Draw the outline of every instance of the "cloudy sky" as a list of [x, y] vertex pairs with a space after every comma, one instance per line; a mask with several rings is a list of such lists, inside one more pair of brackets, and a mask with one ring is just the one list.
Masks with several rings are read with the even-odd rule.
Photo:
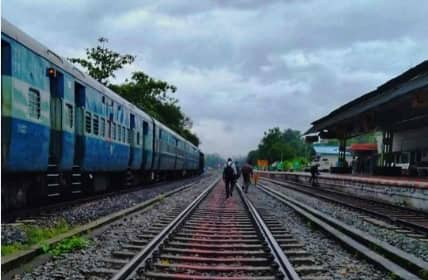
[[70, 57], [84, 55], [84, 48], [94, 46], [99, 36], [110, 38], [109, 47], [124, 53], [136, 54], [136, 63], [117, 74], [119, 80], [140, 69], [157, 78], [165, 80], [178, 87], [177, 97], [182, 107], [194, 122], [193, 130], [200, 136], [204, 152], [217, 152], [225, 156], [243, 154], [256, 147], [264, 131], [275, 126], [304, 131], [310, 127], [310, 122], [326, 114], [340, 105], [359, 96], [398, 74], [428, 58], [428, 1], [376, 0], [357, 1], [327, 0], [201, 0], [151, 1], [135, 0], [117, 1], [95, 0], [4, 0], [2, 4], [2, 16], [61, 55]]

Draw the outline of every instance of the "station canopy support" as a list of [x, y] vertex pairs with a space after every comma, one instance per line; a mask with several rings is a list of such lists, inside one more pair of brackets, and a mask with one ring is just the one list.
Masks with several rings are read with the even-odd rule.
[[[318, 136], [324, 139], [338, 139], [340, 143], [339, 162], [344, 161], [344, 147], [347, 139], [361, 135], [376, 132], [382, 132], [381, 152], [377, 157], [377, 165], [381, 167], [389, 167], [393, 166], [396, 154], [404, 150], [409, 151], [416, 150], [417, 156], [411, 158], [421, 158], [420, 154], [428, 152], [428, 141], [422, 141], [428, 134], [428, 59], [380, 86], [376, 89], [357, 98], [333, 111], [329, 114], [313, 122], [311, 128], [305, 133], [307, 142], [313, 142], [318, 140]], [[414, 138], [409, 140], [405, 138]], [[412, 135], [412, 137], [405, 136]]]

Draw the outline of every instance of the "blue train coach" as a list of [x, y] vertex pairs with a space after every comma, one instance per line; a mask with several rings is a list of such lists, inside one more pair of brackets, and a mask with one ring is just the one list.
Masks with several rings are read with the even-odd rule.
[[68, 197], [73, 195], [104, 191], [108, 189], [144, 183], [155, 180], [200, 174], [203, 169], [203, 155], [196, 146], [115, 93], [81, 71], [51, 50], [45, 47], [2, 18], [1, 48], [2, 58], [1, 76], [2, 84], [2, 209], [21, 207], [32, 203], [37, 204], [51, 197]]

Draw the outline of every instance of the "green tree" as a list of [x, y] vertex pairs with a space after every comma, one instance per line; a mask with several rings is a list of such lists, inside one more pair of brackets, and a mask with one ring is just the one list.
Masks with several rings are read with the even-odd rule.
[[267, 130], [258, 145], [258, 149], [249, 152], [247, 158], [252, 164], [256, 164], [257, 159], [267, 160], [271, 163], [278, 161], [289, 161], [304, 158], [309, 158], [314, 152], [311, 146], [305, 143], [301, 135], [300, 131], [289, 129], [282, 131], [277, 127]]
[[170, 95], [175, 93], [177, 89], [175, 86], [161, 80], [155, 79], [146, 74], [142, 71], [137, 71], [132, 73], [131, 77], [121, 84], [109, 84], [109, 78], [115, 78], [114, 72], [122, 68], [126, 65], [134, 62], [135, 56], [128, 54], [123, 55], [104, 46], [109, 40], [102, 37], [98, 39], [98, 45], [94, 48], [86, 48], [86, 58], [69, 58], [70, 62], [79, 64], [87, 70], [88, 74], [100, 82], [108, 86], [114, 91], [169, 127], [197, 146], [200, 144], [199, 138], [189, 130], [192, 128], [192, 121], [184, 113], [178, 104], [178, 100]]
[[134, 62], [135, 56], [128, 54], [122, 55], [115, 51], [105, 47], [105, 43], [108, 43], [108, 39], [101, 36], [98, 40], [98, 45], [94, 48], [86, 48], [86, 59], [78, 58], [70, 58], [68, 59], [70, 62], [79, 64], [88, 71], [89, 75], [105, 85], [109, 84], [108, 78], [112, 77], [115, 78], [114, 72], [122, 68], [126, 65]]
[[257, 163], [257, 159], [260, 159], [258, 154], [258, 150], [252, 150], [248, 153], [247, 157], [247, 161], [251, 163], [249, 164], [256, 165]]
[[123, 83], [118, 85], [111, 85], [110, 88], [132, 103], [136, 105], [172, 129], [197, 146], [201, 143], [198, 137], [189, 130], [192, 128], [192, 121], [183, 112], [178, 104], [178, 100], [170, 96], [177, 91], [175, 86], [171, 85], [164, 81], [155, 79], [150, 77], [142, 71], [132, 73], [131, 80], [127, 80]]

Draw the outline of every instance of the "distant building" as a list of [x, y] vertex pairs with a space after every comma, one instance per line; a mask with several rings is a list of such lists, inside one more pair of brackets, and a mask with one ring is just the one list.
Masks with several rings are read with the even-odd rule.
[[[329, 171], [331, 167], [336, 167], [339, 157], [339, 146], [337, 145], [331, 145], [320, 143], [316, 143], [312, 145], [315, 152], [315, 156], [313, 160], [312, 164], [319, 164], [319, 168], [317, 168], [321, 171]], [[352, 158], [351, 153], [347, 152], [346, 153], [346, 160], [348, 164], [349, 165], [350, 165]]]

